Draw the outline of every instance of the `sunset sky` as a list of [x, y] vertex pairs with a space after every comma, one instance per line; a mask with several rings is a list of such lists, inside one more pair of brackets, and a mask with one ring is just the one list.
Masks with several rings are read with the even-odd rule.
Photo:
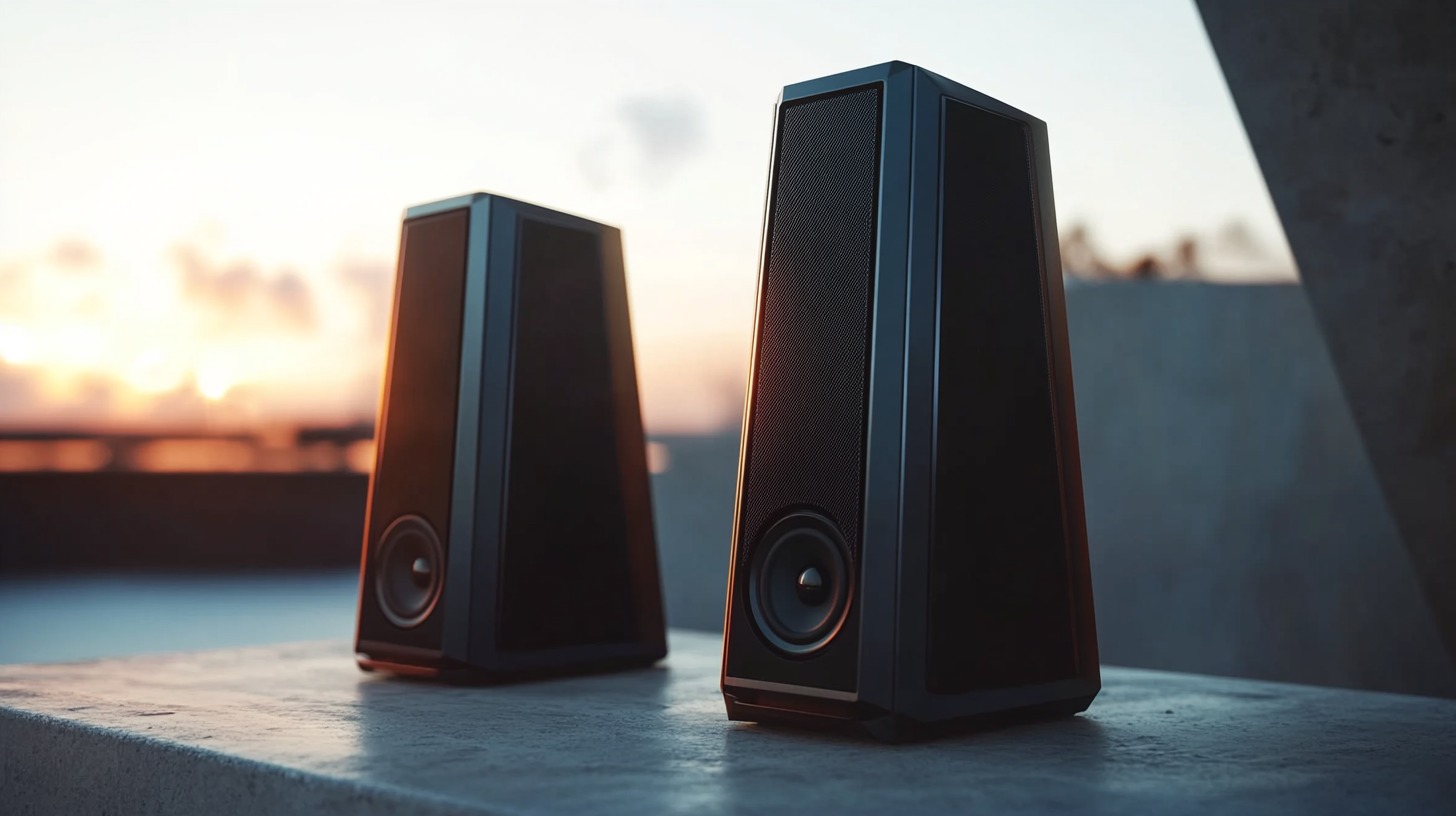
[[1191, 0], [991, 2], [410, 2], [10, 2], [0, 6], [0, 426], [190, 423], [221, 427], [267, 420], [369, 418], [375, 408], [399, 215], [409, 205], [483, 188], [622, 226], [645, 407], [651, 430], [705, 430], [731, 421], [738, 409], [749, 338], [773, 101], [784, 84], [891, 59], [919, 63], [1047, 120], [1060, 225], [1084, 224], [1113, 263], [1168, 250], [1183, 233], [1216, 242], [1237, 221], [1251, 237], [1211, 268], [1222, 279], [1293, 279], [1293, 263]]

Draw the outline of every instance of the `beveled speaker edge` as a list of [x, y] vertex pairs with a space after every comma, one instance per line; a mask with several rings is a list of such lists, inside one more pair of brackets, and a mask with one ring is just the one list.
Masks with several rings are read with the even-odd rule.
[[735, 687], [753, 690], [847, 702], [860, 702], [860, 695], [856, 692], [851, 692], [756, 680], [725, 675], [722, 684], [724, 693], [728, 694], [730, 688]]

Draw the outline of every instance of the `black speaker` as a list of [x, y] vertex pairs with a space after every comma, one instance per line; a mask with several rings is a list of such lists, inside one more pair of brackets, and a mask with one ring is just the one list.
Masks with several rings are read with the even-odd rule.
[[484, 680], [652, 663], [667, 651], [644, 441], [634, 363], [620, 232], [614, 228], [496, 195], [477, 194], [412, 208], [404, 216], [387, 370], [365, 526], [355, 653], [362, 667], [419, 675], [449, 675]]
[[1100, 686], [1064, 304], [1045, 123], [964, 86], [905, 63], [890, 63], [786, 87], [778, 106], [765, 220], [756, 325], [740, 459], [721, 684], [730, 719], [851, 726], [891, 740], [1018, 718], [1072, 714], [1087, 708]]

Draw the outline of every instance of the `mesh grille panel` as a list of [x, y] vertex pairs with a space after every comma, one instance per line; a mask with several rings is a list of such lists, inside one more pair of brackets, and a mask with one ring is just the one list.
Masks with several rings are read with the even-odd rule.
[[791, 507], [814, 507], [834, 520], [851, 551], [857, 557], [860, 527], [870, 311], [874, 272], [881, 94], [879, 84], [787, 104], [782, 109], [772, 196], [746, 467], [740, 551], [744, 560], [766, 526]]
[[504, 537], [502, 541], [498, 645], [505, 651], [527, 651], [589, 644], [630, 642], [636, 629], [629, 571], [631, 543], [616, 436], [617, 405], [614, 401], [600, 241], [595, 233], [523, 218], [520, 228], [514, 385]]
[[928, 689], [947, 694], [1056, 681], [1076, 674], [1060, 475], [1029, 132], [1024, 123], [950, 100], [944, 106], [938, 373], [942, 386], [938, 395], [926, 655]]

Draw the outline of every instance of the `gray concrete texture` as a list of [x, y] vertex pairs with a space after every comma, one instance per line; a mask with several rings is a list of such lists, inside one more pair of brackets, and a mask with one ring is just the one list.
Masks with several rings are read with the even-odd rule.
[[1456, 673], [1383, 499], [1307, 303], [1298, 286], [1232, 287], [1168, 284], [1147, 286], [1081, 287], [1069, 296], [1087, 514], [1103, 660], [1114, 663], [1456, 697]]
[[694, 813], [776, 812], [841, 813], [1013, 812], [1022, 813], [1448, 813], [1456, 795], [1456, 702], [1132, 670], [1108, 669], [1103, 693], [1085, 716], [906, 746], [727, 722], [717, 688], [720, 642], [710, 635], [675, 632], [666, 664], [653, 670], [499, 687], [454, 687], [360, 673], [343, 640], [55, 666], [0, 666], [0, 789], [5, 813], [301, 813]]
[[1298, 263], [1305, 286], [1384, 493], [1451, 654], [1456, 654], [1456, 319], [1456, 44], [1456, 3], [1419, 0], [1199, 0], [1202, 17]]
[[[1297, 285], [1223, 286], [1180, 283], [1070, 284], [1067, 295], [1091, 556], [1102, 658], [1112, 664], [1456, 697], [1456, 671], [1382, 497], [1304, 294]], [[666, 438], [673, 468], [653, 480], [668, 616], [673, 625], [718, 631], [721, 627], [737, 455], [736, 433], [714, 438]]]

